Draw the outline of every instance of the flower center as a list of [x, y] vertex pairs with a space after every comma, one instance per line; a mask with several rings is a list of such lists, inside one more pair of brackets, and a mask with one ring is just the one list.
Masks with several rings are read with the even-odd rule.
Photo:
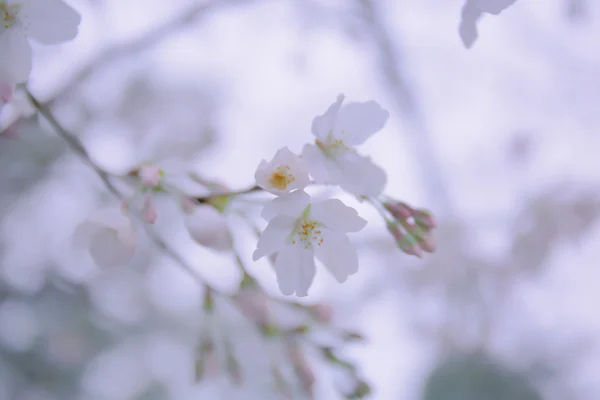
[[14, 25], [15, 25], [17, 21], [17, 17], [20, 7], [19, 5], [7, 5], [4, 1], [0, 1], [0, 16], [3, 28], [8, 29]]
[[294, 175], [288, 172], [290, 168], [287, 164], [282, 166], [278, 166], [273, 173], [268, 182], [275, 188], [279, 190], [284, 190], [288, 187], [286, 186], [295, 180]]
[[350, 147], [345, 144], [342, 139], [334, 139], [331, 134], [327, 139], [325, 143], [318, 140], [316, 140], [316, 145], [326, 154], [335, 158], [336, 157], [345, 153], [350, 150]]
[[308, 214], [311, 206], [309, 205], [297, 222], [293, 233], [292, 242], [293, 246], [297, 244], [304, 246], [305, 249], [309, 249], [315, 244], [319, 247], [323, 242], [322, 231], [321, 231], [319, 222], [314, 220], [310, 219]]

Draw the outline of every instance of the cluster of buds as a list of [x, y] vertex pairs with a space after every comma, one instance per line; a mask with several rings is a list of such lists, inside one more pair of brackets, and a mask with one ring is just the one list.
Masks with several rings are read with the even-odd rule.
[[394, 219], [387, 222], [387, 229], [393, 236], [398, 246], [404, 253], [422, 258], [423, 251], [431, 253], [435, 250], [435, 240], [433, 230], [437, 227], [436, 222], [432, 214], [428, 210], [422, 209], [416, 209], [403, 202], [394, 201], [382, 203], [384, 207], [391, 215]]

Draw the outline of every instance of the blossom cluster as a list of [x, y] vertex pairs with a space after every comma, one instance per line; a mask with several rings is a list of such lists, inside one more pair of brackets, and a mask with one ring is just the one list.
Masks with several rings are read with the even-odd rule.
[[[266, 227], [260, 234], [253, 257], [255, 261], [267, 256], [272, 261], [280, 290], [285, 295], [307, 296], [316, 273], [316, 261], [321, 262], [339, 283], [358, 271], [358, 256], [348, 234], [360, 231], [368, 224], [356, 210], [335, 198], [315, 201], [306, 190], [309, 185], [333, 185], [361, 200], [367, 200], [378, 208], [399, 248], [406, 253], [420, 257], [435, 248], [433, 233], [436, 223], [429, 211], [415, 208], [383, 195], [387, 180], [386, 171], [356, 149], [383, 128], [390, 114], [375, 101], [347, 102], [342, 94], [323, 113], [312, 120], [311, 131], [315, 141], [305, 145], [297, 155], [287, 147], [279, 149], [270, 161], [262, 160], [255, 173], [256, 188], [276, 196], [264, 204], [261, 216], [266, 222]], [[190, 196], [170, 182], [163, 169], [151, 163], [142, 163], [125, 176], [111, 176], [133, 184], [134, 194], [123, 200], [120, 207], [96, 211], [76, 229], [77, 242], [83, 244], [96, 264], [103, 267], [121, 265], [128, 262], [134, 254], [137, 237], [132, 210], [147, 224], [154, 224], [158, 217], [155, 202], [155, 196], [166, 193], [178, 200], [189, 235], [202, 245], [218, 251], [231, 251], [232, 245], [226, 215], [228, 201], [247, 192], [221, 192], [203, 199]], [[28, 82], [33, 63], [31, 41], [46, 45], [58, 44], [74, 39], [78, 32], [82, 16], [64, 0], [0, 0], [0, 109], [12, 99], [17, 86]], [[498, 15], [518, 0], [465, 0], [459, 32], [465, 46], [470, 47], [477, 38], [476, 24], [483, 14]]]
[[343, 282], [358, 270], [358, 259], [356, 250], [346, 234], [362, 230], [368, 222], [358, 215], [357, 211], [337, 199], [314, 202], [304, 189], [311, 183], [310, 176], [316, 184], [335, 185], [358, 197], [377, 197], [383, 192], [386, 182], [386, 173], [368, 157], [359, 154], [355, 147], [365, 142], [372, 135], [382, 129], [390, 114], [374, 101], [361, 103], [355, 102], [344, 104], [344, 96], [340, 95], [324, 114], [313, 118], [312, 133], [315, 137], [315, 144], [306, 144], [299, 156], [285, 147], [279, 150], [270, 162], [263, 160], [258, 167], [255, 175], [257, 186], [277, 196], [263, 207], [262, 217], [269, 223], [260, 236], [253, 258], [257, 260], [266, 256], [275, 256], [274, 268], [281, 293], [288, 295], [306, 296], [315, 276], [315, 256], [339, 282]]

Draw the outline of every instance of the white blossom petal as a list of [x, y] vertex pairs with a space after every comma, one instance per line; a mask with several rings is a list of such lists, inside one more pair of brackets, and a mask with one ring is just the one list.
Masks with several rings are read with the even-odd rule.
[[348, 154], [347, 156], [339, 159], [338, 164], [343, 173], [344, 179], [339, 185], [348, 192], [360, 196], [365, 196], [376, 197], [380, 195], [385, 188], [387, 181], [387, 174], [382, 168], [372, 162], [370, 158], [354, 154]]
[[294, 227], [296, 219], [288, 216], [279, 216], [270, 220], [267, 226], [260, 236], [257, 244], [257, 248], [253, 254], [253, 260], [255, 261], [265, 256], [268, 256], [277, 252], [284, 248]]
[[17, 83], [22, 83], [27, 81], [32, 68], [32, 53], [30, 45], [23, 33], [15, 29], [10, 29], [0, 34], [0, 79], [6, 82]]
[[284, 194], [294, 190], [303, 189], [308, 185], [310, 181], [308, 171], [303, 162], [300, 158], [286, 147], [277, 151], [271, 162], [261, 161], [255, 173], [255, 178], [258, 186], [276, 195]]
[[276, 259], [274, 267], [280, 292], [285, 295], [291, 295], [295, 293], [300, 297], [304, 297], [308, 295], [308, 291], [314, 279], [316, 272], [313, 249], [306, 249], [301, 246], [292, 245], [288, 245], [279, 252]]
[[338, 199], [331, 199], [316, 203], [311, 206], [310, 217], [317, 220], [331, 230], [339, 232], [357, 232], [361, 230], [366, 226], [367, 222], [366, 220], [360, 217], [355, 209], [346, 205]]
[[24, 0], [21, 13], [27, 15], [28, 22], [27, 33], [34, 40], [43, 44], [56, 44], [74, 39], [77, 34], [81, 18], [80, 14], [62, 0]]
[[342, 172], [333, 159], [326, 156], [317, 145], [307, 144], [303, 147], [302, 157], [310, 174], [318, 184], [334, 184], [340, 182], [343, 178]]
[[389, 112], [381, 107], [376, 101], [368, 101], [366, 102], [354, 102], [346, 104], [339, 112], [337, 117], [337, 121], [334, 132], [334, 137], [342, 140], [345, 144], [349, 144], [354, 146], [362, 144], [371, 136], [382, 129], [389, 117]]
[[134, 247], [130, 246], [128, 242], [123, 242], [122, 239], [117, 231], [110, 229], [98, 230], [91, 238], [89, 252], [96, 265], [101, 268], [120, 266], [128, 263], [132, 257], [134, 252]]
[[265, 204], [263, 209], [261, 215], [267, 221], [277, 216], [283, 215], [287, 216], [298, 217], [309, 204], [310, 202], [310, 195], [303, 191], [299, 190], [276, 198]]
[[321, 245], [316, 247], [316, 257], [320, 260], [339, 283], [345, 282], [350, 275], [352, 275], [358, 271], [358, 256], [355, 248], [351, 243], [347, 235], [335, 232], [328, 229], [322, 229], [323, 241]]
[[334, 130], [336, 123], [337, 115], [344, 100], [345, 96], [341, 93], [337, 98], [336, 102], [330, 105], [326, 112], [322, 115], [318, 116], [314, 118], [312, 123], [311, 130], [313, 134], [318, 140], [325, 141], [329, 135]]
[[230, 250], [232, 246], [227, 219], [226, 216], [221, 213], [211, 205], [201, 205], [194, 207], [192, 212], [184, 214], [184, 223], [192, 239], [201, 245], [220, 252], [225, 252]]

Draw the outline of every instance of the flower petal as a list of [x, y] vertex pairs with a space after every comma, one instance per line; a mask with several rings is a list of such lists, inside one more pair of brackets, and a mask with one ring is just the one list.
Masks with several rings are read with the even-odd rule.
[[302, 159], [307, 167], [310, 174], [318, 184], [336, 184], [340, 182], [343, 176], [338, 166], [334, 161], [334, 160], [328, 157], [320, 150], [318, 146], [310, 144], [306, 144], [303, 149], [302, 155]]
[[309, 249], [305, 249], [301, 246], [290, 245], [285, 247], [278, 253], [274, 267], [280, 292], [285, 295], [291, 295], [295, 292], [298, 297], [304, 297], [308, 295], [308, 291], [314, 279], [316, 272], [316, 268], [313, 251]]
[[56, 44], [74, 39], [78, 32], [78, 28], [81, 21], [81, 15], [62, 0], [28, 0], [23, 2], [23, 8], [22, 13], [27, 15], [29, 25], [27, 31], [32, 39], [43, 44]]
[[348, 192], [360, 196], [365, 196], [376, 197], [380, 195], [385, 188], [387, 181], [387, 176], [384, 170], [380, 167], [372, 162], [370, 158], [354, 154], [349, 154], [338, 159], [338, 164], [343, 173], [344, 178], [340, 186]]
[[348, 276], [352, 275], [358, 271], [358, 258], [356, 250], [350, 241], [347, 235], [335, 232], [328, 229], [322, 229], [323, 241], [320, 246], [317, 246], [315, 253], [317, 258], [321, 261], [338, 282], [342, 283], [346, 281]]
[[[310, 182], [308, 171], [306, 167], [300, 158], [285, 146], [277, 151], [270, 163], [262, 160], [255, 173], [255, 178], [258, 186], [276, 195], [280, 195], [298, 189], [304, 189]], [[272, 178], [277, 178], [275, 182]]]
[[130, 241], [122, 241], [118, 231], [108, 228], [97, 231], [91, 238], [89, 252], [96, 265], [101, 268], [112, 267], [123, 265], [129, 262], [133, 256], [134, 250], [135, 248]]
[[359, 216], [356, 210], [346, 205], [338, 199], [330, 199], [320, 202], [314, 203], [311, 207], [310, 213], [312, 218], [323, 224], [328, 228], [334, 231], [341, 232], [357, 232], [363, 229], [366, 225], [367, 221]]
[[21, 31], [17, 29], [9, 29], [0, 34], [0, 54], [2, 58], [0, 60], [0, 79], [6, 82], [13, 83], [22, 83], [27, 81], [32, 68], [32, 55], [31, 46]]
[[326, 112], [322, 115], [315, 117], [312, 122], [311, 130], [314, 136], [321, 141], [325, 141], [329, 135], [334, 129], [336, 124], [337, 115], [344, 100], [345, 96], [341, 93], [337, 98], [336, 102], [330, 105]]
[[389, 112], [381, 107], [377, 102], [373, 101], [363, 102], [364, 103], [353, 102], [346, 105], [339, 111], [338, 118], [334, 133], [335, 137], [342, 140], [345, 144], [358, 145], [363, 143], [371, 136], [382, 129], [389, 117]]
[[292, 217], [286, 216], [279, 216], [270, 220], [267, 226], [260, 236], [257, 244], [257, 248], [253, 254], [253, 260], [255, 261], [265, 256], [270, 255], [279, 251], [285, 246], [293, 229], [296, 220]]
[[292, 217], [295, 219], [299, 217], [310, 202], [310, 195], [303, 191], [299, 190], [276, 198], [265, 204], [261, 216], [268, 221], [277, 216], [285, 216]]

